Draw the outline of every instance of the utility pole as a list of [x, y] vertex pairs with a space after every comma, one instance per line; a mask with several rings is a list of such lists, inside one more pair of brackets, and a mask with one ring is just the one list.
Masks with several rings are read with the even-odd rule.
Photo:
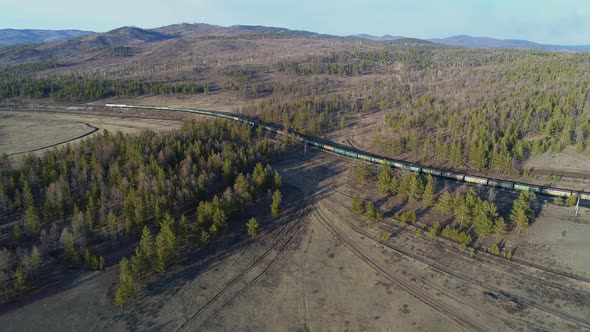
[[580, 199], [580, 195], [578, 195], [578, 196], [575, 212], [575, 216], [577, 216], [579, 211], [579, 205]]
[[308, 141], [304, 140], [304, 157], [306, 157], [306, 150], [307, 142]]

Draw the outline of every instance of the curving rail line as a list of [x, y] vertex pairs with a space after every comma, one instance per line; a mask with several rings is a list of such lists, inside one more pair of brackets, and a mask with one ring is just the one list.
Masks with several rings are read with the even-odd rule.
[[510, 190], [530, 191], [542, 195], [557, 197], [565, 197], [576, 196], [577, 198], [590, 201], [590, 192], [581, 191], [577, 191], [570, 189], [541, 186], [523, 182], [518, 182], [490, 177], [485, 177], [454, 172], [445, 169], [429, 168], [416, 165], [366, 152], [319, 138], [298, 133], [290, 130], [286, 131], [276, 126], [267, 124], [255, 119], [241, 115], [216, 111], [177, 108], [173, 107], [164, 107], [140, 105], [114, 104], [106, 104], [105, 107], [118, 108], [129, 108], [184, 112], [227, 119], [240, 122], [272, 132], [281, 135], [292, 135], [299, 141], [329, 152], [375, 164], [386, 164], [393, 168], [402, 169], [467, 183]]

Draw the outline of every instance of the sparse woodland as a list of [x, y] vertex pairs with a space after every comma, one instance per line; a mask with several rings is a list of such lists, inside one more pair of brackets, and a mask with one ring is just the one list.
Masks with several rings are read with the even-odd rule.
[[[319, 136], [344, 127], [366, 114], [380, 113], [385, 125], [371, 137], [371, 151], [395, 158], [410, 158], [426, 165], [514, 176], [524, 175], [523, 162], [533, 155], [574, 145], [580, 153], [590, 153], [590, 56], [586, 54], [566, 54], [530, 51], [492, 50], [466, 50], [409, 40], [382, 43], [341, 39], [310, 39], [270, 35], [192, 39], [159, 58], [149, 53], [161, 46], [157, 42], [132, 49], [115, 46], [101, 48], [99, 55], [85, 50], [74, 56], [59, 53], [16, 63], [22, 48], [0, 49], [0, 100], [5, 106], [23, 100], [50, 99], [56, 102], [76, 103], [147, 95], [204, 97], [221, 93], [248, 102], [235, 110], [290, 129]], [[273, 196], [269, 213], [277, 218], [281, 207], [280, 177], [267, 164], [285, 147], [256, 130], [232, 122], [188, 122], [179, 130], [159, 135], [147, 131], [136, 137], [106, 132], [75, 145], [49, 151], [41, 157], [26, 156], [15, 166], [5, 156], [0, 159], [0, 214], [6, 222], [1, 235], [0, 268], [1, 299], [7, 299], [28, 291], [53, 270], [68, 268], [104, 269], [110, 255], [127, 243], [139, 242], [134, 254], [120, 262], [120, 283], [115, 296], [117, 305], [125, 305], [143, 279], [168, 270], [180, 259], [186, 246], [204, 246], [225, 231], [232, 216], [252, 204], [260, 204], [260, 196]], [[496, 206], [473, 193], [435, 195], [433, 178], [423, 178], [409, 172], [398, 178], [382, 167], [374, 184], [383, 194], [393, 194], [438, 210], [443, 215], [454, 213], [453, 225], [432, 225], [432, 236], [442, 235], [459, 243], [463, 251], [475, 238], [502, 237], [508, 228], [525, 229], [532, 217], [527, 196], [516, 199], [511, 215], [499, 216]], [[352, 211], [376, 223], [384, 217], [377, 207], [354, 197]], [[259, 223], [253, 218], [244, 226], [252, 239], [259, 233]], [[416, 222], [415, 211], [399, 211], [397, 218], [406, 223]], [[353, 172], [361, 184], [366, 182], [367, 172], [361, 162]], [[104, 60], [109, 65], [96, 65], [95, 59]]]

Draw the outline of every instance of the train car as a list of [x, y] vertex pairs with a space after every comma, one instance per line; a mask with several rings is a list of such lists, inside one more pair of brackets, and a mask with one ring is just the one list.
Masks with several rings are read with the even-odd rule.
[[446, 172], [446, 171], [441, 173], [441, 176], [447, 178], [461, 181], [465, 181], [464, 180], [465, 175], [451, 172]]
[[441, 176], [442, 172], [438, 170], [425, 168], [422, 168], [422, 172], [426, 174], [430, 174], [434, 176]]
[[509, 181], [500, 180], [494, 179], [489, 179], [488, 181], [488, 185], [493, 187], [506, 189], [513, 190], [514, 188], [514, 183]]
[[358, 154], [358, 159], [362, 159], [370, 162], [372, 161], [370, 156], [365, 155], [361, 154]]
[[541, 187], [532, 185], [520, 183], [515, 183], [514, 185], [514, 189], [516, 190], [527, 191], [531, 191], [537, 193], [541, 193]]
[[395, 161], [390, 161], [390, 166], [400, 169], [405, 169], [405, 164]]
[[486, 178], [476, 176], [466, 175], [465, 174], [464, 180], [465, 182], [472, 183], [480, 185], [487, 185], [488, 183], [488, 179]]
[[345, 150], [338, 148], [334, 148], [334, 152], [341, 155], [346, 155]]
[[414, 172], [420, 173], [422, 170], [422, 168], [415, 166], [411, 165], [407, 165], [407, 169]]
[[562, 197], [569, 197], [572, 195], [572, 191], [570, 190], [555, 188], [550, 188], [544, 187], [542, 188], [541, 189], [541, 193], [546, 195]]
[[359, 158], [359, 155], [357, 153], [348, 151], [345, 151], [345, 156], [351, 157], [357, 159]]
[[334, 151], [334, 147], [333, 147], [329, 145], [324, 145], [324, 149], [328, 150], [329, 151]]
[[374, 163], [384, 164], [388, 163], [384, 160], [386, 159], [373, 157], [372, 159]]

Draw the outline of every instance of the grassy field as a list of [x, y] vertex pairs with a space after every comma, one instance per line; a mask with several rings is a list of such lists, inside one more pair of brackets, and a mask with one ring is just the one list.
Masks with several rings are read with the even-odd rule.
[[123, 116], [102, 116], [95, 113], [79, 114], [28, 111], [0, 111], [0, 153], [18, 156], [36, 149], [38, 154], [44, 151], [43, 147], [61, 145], [68, 143], [76, 143], [78, 137], [93, 131], [93, 127], [97, 127], [99, 132], [105, 129], [113, 133], [118, 131], [129, 134], [137, 134], [144, 130], [159, 132], [177, 128], [181, 125], [181, 121], [174, 119], [157, 119], [127, 118]]

